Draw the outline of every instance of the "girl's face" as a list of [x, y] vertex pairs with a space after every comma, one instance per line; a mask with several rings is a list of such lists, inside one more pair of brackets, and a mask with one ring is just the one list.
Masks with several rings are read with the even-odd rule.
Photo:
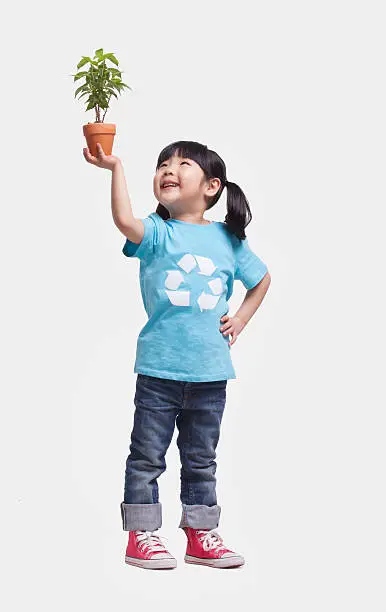
[[[188, 210], [191, 211], [205, 210], [206, 206], [204, 196], [214, 196], [222, 182], [218, 179], [207, 180], [201, 167], [194, 161], [189, 158], [184, 158], [174, 155], [173, 157], [162, 163], [156, 172], [153, 182], [154, 195], [160, 203], [164, 205], [171, 214]], [[163, 187], [169, 183], [177, 184], [175, 186]]]

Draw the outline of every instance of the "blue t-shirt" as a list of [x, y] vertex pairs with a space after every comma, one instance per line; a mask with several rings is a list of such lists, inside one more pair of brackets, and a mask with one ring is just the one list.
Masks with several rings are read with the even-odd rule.
[[138, 337], [134, 372], [162, 378], [185, 381], [211, 381], [237, 378], [230, 355], [230, 335], [224, 336], [219, 329], [223, 324], [219, 319], [229, 311], [228, 301], [233, 291], [233, 280], [240, 280], [246, 289], [250, 289], [260, 282], [268, 270], [264, 262], [250, 249], [247, 239], [241, 240], [229, 231], [225, 223], [215, 221], [205, 225], [195, 224], [175, 219], [164, 220], [155, 211], [142, 220], [145, 230], [141, 243], [137, 244], [127, 239], [122, 250], [127, 257], [138, 257], [140, 261], [140, 285], [143, 302], [148, 318]]

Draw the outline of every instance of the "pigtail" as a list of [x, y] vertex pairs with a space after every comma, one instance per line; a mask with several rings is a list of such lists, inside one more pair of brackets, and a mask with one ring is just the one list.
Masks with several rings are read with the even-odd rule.
[[246, 239], [245, 229], [252, 219], [252, 216], [248, 201], [242, 189], [235, 183], [227, 181], [227, 201], [226, 205], [227, 209], [227, 213], [225, 217], [225, 223], [230, 231], [242, 240]]
[[165, 206], [164, 206], [160, 203], [159, 202], [155, 212], [164, 220], [166, 220], [170, 218], [170, 216], [169, 212]]

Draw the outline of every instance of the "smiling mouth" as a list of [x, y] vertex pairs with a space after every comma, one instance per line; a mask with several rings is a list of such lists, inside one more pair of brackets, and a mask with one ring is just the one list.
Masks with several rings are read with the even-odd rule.
[[172, 189], [177, 188], [180, 186], [178, 185], [169, 185], [171, 186], [166, 186], [166, 187], [164, 186], [160, 188], [162, 189]]

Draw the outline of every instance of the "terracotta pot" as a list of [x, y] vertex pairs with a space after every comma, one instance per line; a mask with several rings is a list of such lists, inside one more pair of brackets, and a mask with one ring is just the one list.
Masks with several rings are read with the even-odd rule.
[[87, 145], [92, 156], [97, 156], [97, 150], [96, 143], [98, 142], [102, 145], [103, 150], [106, 155], [111, 155], [113, 146], [114, 138], [116, 131], [116, 125], [114, 124], [101, 122], [99, 123], [89, 123], [83, 126], [83, 133], [86, 139]]

